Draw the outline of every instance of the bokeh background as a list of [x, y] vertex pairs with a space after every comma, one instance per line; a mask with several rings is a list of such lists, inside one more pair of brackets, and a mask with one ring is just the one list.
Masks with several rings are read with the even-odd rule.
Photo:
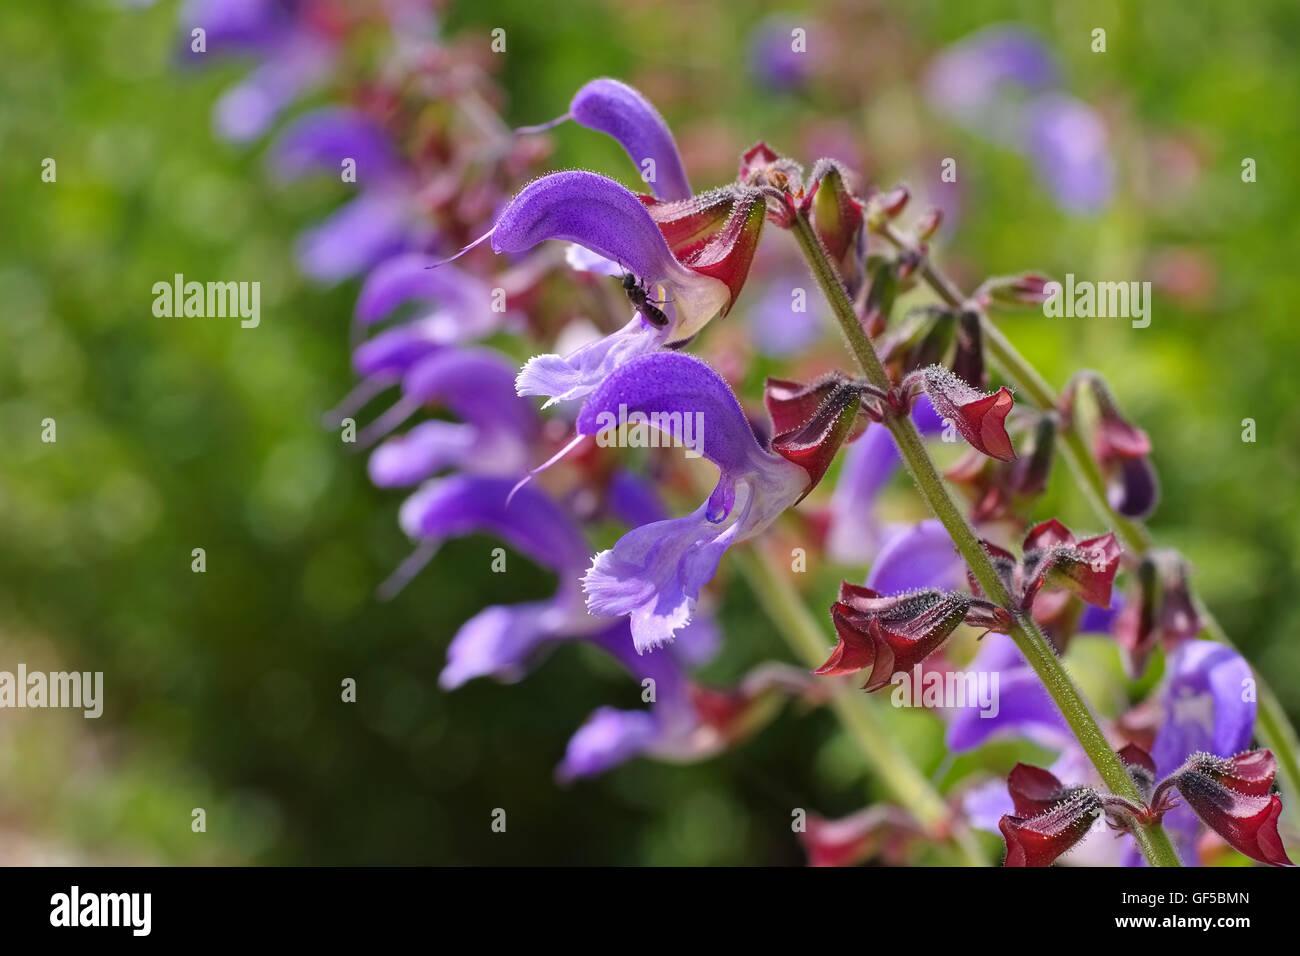
[[[223, 863], [801, 863], [790, 808], [842, 815], [866, 803], [876, 786], [828, 714], [791, 709], [750, 743], [709, 763], [679, 768], [638, 760], [602, 778], [561, 789], [551, 779], [569, 733], [600, 703], [636, 704], [636, 686], [588, 648], [564, 647], [516, 687], [479, 680], [449, 695], [435, 685], [448, 637], [475, 609], [503, 598], [475, 540], [455, 541], [395, 602], [376, 602], [373, 591], [409, 550], [394, 520], [398, 496], [371, 488], [363, 465], [319, 419], [352, 385], [347, 346], [355, 282], [323, 290], [297, 275], [293, 236], [339, 198], [338, 184], [277, 185], [266, 175], [264, 146], [233, 147], [213, 137], [211, 104], [243, 68], [230, 61], [199, 72], [179, 67], [176, 5], [61, 2], [0, 7], [0, 208], [0, 665], [104, 671], [107, 707], [98, 722], [62, 711], [0, 711], [0, 861]], [[552, 118], [586, 79], [613, 74], [646, 91], [673, 126], [697, 185], [729, 180], [739, 151], [761, 138], [812, 161], [822, 142], [853, 150], [867, 179], [925, 184], [941, 157], [958, 157], [961, 213], [935, 249], [968, 289], [985, 275], [1021, 271], [1152, 280], [1157, 290], [1150, 329], [1114, 320], [1048, 320], [1032, 310], [1002, 320], [1011, 337], [1057, 386], [1080, 365], [1104, 371], [1129, 415], [1151, 433], [1164, 493], [1152, 530], [1192, 559], [1198, 590], [1296, 715], [1300, 715], [1300, 541], [1295, 224], [1300, 215], [1300, 8], [1291, 0], [1098, 2], [725, 3], [495, 0], [450, 4], [444, 27], [464, 40], [502, 26], [510, 42], [498, 68], [512, 124]], [[991, 23], [1030, 28], [1061, 62], [1064, 87], [1104, 117], [1117, 170], [1115, 195], [1095, 214], [1061, 209], [1022, 153], [949, 122], [922, 93], [926, 66], [948, 45]], [[261, 279], [262, 327], [153, 317], [151, 285], [174, 275]], [[739, 581], [724, 573], [717, 591], [728, 644], [708, 674], [724, 681], [763, 659], [789, 657]], [[795, 90], [774, 91], [757, 82], [752, 63], [758, 35], [774, 21], [808, 28], [812, 72]], [[625, 159], [612, 141], [571, 130], [557, 136], [552, 165], [602, 169], [631, 182]], [[893, 713], [894, 729], [937, 779], [962, 771], [943, 755], [939, 723], [920, 713]], [[511, 575], [512, 600], [544, 595], [551, 585], [540, 571]], [[1089, 528], [1084, 506], [1055, 484], [1046, 507]], [[489, 831], [491, 808], [508, 808], [508, 834]], [[341, 678], [358, 680], [357, 704], [339, 702]], [[744, 334], [744, 297], [722, 334]], [[207, 833], [191, 833], [191, 808], [207, 809]], [[194, 547], [207, 549], [207, 573], [190, 572]], [[40, 181], [42, 158], [57, 160], [57, 183]], [[1107, 29], [1107, 52], [1090, 51], [1092, 28]], [[1241, 182], [1242, 158], [1257, 160], [1257, 183]], [[40, 442], [44, 418], [57, 419], [57, 443]], [[1242, 419], [1257, 421], [1258, 441], [1242, 443]], [[809, 587], [834, 588], [834, 568]]]

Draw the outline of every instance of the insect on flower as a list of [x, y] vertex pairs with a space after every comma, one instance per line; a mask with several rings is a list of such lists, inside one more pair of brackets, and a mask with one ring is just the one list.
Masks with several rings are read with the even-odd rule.
[[658, 328], [664, 328], [668, 323], [668, 318], [659, 306], [664, 304], [662, 300], [650, 299], [648, 291], [640, 280], [633, 273], [624, 273], [622, 280], [622, 287], [633, 306], [637, 308], [646, 319]]

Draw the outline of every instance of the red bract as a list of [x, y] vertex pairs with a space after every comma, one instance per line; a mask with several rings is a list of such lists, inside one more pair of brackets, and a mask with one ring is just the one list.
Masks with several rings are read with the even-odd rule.
[[1005, 461], [1015, 460], [1016, 455], [1005, 427], [1005, 421], [1014, 403], [1012, 394], [1005, 386], [991, 394], [982, 393], [946, 368], [934, 364], [923, 371], [924, 386], [938, 414], [951, 422], [958, 431], [971, 445], [990, 457]]
[[1257, 861], [1279, 866], [1291, 864], [1281, 840], [1277, 826], [1282, 807], [1280, 798], [1271, 792], [1275, 771], [1275, 762], [1270, 750], [1258, 750], [1223, 759], [1207, 753], [1194, 754], [1181, 768], [1164, 781], [1156, 791], [1155, 800], [1159, 804], [1170, 787], [1175, 788], [1200, 819], [1239, 852]]
[[1054, 518], [1033, 528], [1026, 538], [1019, 573], [1021, 607], [1029, 608], [1038, 592], [1044, 586], [1069, 590], [1087, 602], [1099, 607], [1109, 607], [1113, 580], [1118, 569], [1121, 549], [1114, 534], [1110, 533], [1076, 542], [1073, 535]]
[[[1041, 589], [1063, 589], [1098, 607], [1109, 607], [1112, 586], [1122, 552], [1114, 533], [1109, 533], [1077, 541], [1070, 530], [1054, 518], [1031, 528], [1025, 539], [1022, 557], [1018, 560], [1009, 552], [987, 541], [981, 543], [1020, 610], [1031, 610]], [[972, 589], [978, 591], [978, 585], [971, 576]]]
[[770, 379], [766, 382], [765, 399], [776, 433], [770, 444], [772, 450], [805, 469], [810, 477], [805, 494], [821, 480], [839, 448], [851, 436], [861, 401], [862, 387], [840, 375], [831, 375], [807, 386], [782, 380]]
[[1010, 867], [1041, 867], [1049, 865], [1083, 838], [1103, 810], [1101, 799], [1096, 792], [1083, 787], [1043, 812], [1031, 817], [1007, 815], [1000, 818], [999, 827], [1007, 844], [1007, 854], [1004, 865]]
[[716, 190], [685, 200], [665, 203], [644, 194], [638, 197], [645, 205], [676, 258], [684, 265], [696, 272], [723, 282], [731, 294], [721, 313], [725, 315], [735, 303], [746, 280], [760, 237], [766, 213], [765, 198], [760, 190], [731, 187]]
[[1008, 789], [1017, 815], [1024, 818], [1034, 817], [1046, 812], [1074, 793], [1075, 789], [1065, 787], [1058, 778], [1045, 769], [1018, 762], [1007, 778]]
[[852, 673], [870, 667], [872, 672], [864, 690], [873, 691], [887, 685], [894, 674], [906, 672], [926, 658], [963, 622], [988, 629], [1006, 630], [1012, 622], [1007, 612], [989, 602], [967, 595], [927, 589], [886, 597], [870, 589], [842, 582], [839, 600], [831, 609], [839, 641], [828, 659], [814, 674], [833, 675]]

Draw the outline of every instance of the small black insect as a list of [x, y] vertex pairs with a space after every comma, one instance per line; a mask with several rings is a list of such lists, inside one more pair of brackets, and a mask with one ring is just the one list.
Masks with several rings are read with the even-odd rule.
[[664, 328], [668, 323], [668, 318], [659, 306], [663, 304], [662, 301], [650, 299], [647, 290], [636, 276], [630, 273], [625, 273], [622, 278], [622, 286], [629, 300], [642, 314], [649, 321], [658, 328]]

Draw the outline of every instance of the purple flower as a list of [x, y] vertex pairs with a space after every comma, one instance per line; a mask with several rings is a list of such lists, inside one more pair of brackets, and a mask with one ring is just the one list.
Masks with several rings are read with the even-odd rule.
[[419, 253], [407, 253], [384, 260], [368, 274], [359, 295], [355, 312], [358, 321], [367, 324], [377, 323], [390, 317], [399, 310], [413, 306], [429, 338], [448, 344], [481, 339], [517, 317], [515, 313], [493, 311], [494, 292], [486, 282], [447, 263], [434, 269], [437, 260]]
[[[1231, 757], [1249, 747], [1256, 716], [1252, 675], [1249, 664], [1233, 648], [1215, 642], [1192, 640], [1183, 643], [1167, 657], [1166, 674], [1160, 696], [1163, 720], [1151, 748], [1151, 756], [1155, 760], [1157, 780], [1175, 772], [1193, 753], [1204, 752], [1221, 757]], [[1164, 820], [1185, 859], [1195, 858], [1195, 837], [1200, 833], [1200, 822], [1188, 807], [1180, 806], [1166, 814]]]
[[556, 572], [561, 584], [553, 597], [544, 601], [488, 607], [463, 624], [451, 642], [439, 684], [450, 690], [476, 677], [491, 676], [507, 681], [519, 679], [537, 654], [554, 641], [591, 632], [600, 624], [586, 614], [577, 585], [578, 576], [588, 557], [586, 542], [572, 518], [543, 492], [527, 486], [512, 494], [513, 480], [460, 474], [426, 483], [403, 503], [399, 522], [407, 535], [421, 544], [417, 551], [389, 582], [401, 585], [429, 561], [446, 539], [478, 533], [492, 533], [535, 562]]
[[280, 134], [272, 150], [271, 163], [277, 175], [286, 181], [312, 173], [339, 177], [345, 158], [355, 162], [357, 184], [368, 185], [400, 177], [405, 173], [404, 165], [395, 151], [385, 130], [370, 117], [354, 109], [331, 107], [312, 111], [295, 118]]
[[932, 63], [927, 80], [927, 90], [931, 100], [964, 125], [974, 128], [993, 122], [998, 113], [1005, 110], [1009, 94], [1045, 89], [1056, 85], [1059, 80], [1059, 70], [1052, 55], [1034, 35], [1020, 28], [999, 25], [986, 28], [949, 47]]
[[1103, 121], [1093, 109], [1059, 90], [1060, 78], [1055, 60], [1035, 37], [1017, 28], [992, 27], [971, 36], [945, 51], [932, 65], [927, 82], [929, 99], [961, 125], [1029, 156], [1046, 186], [1061, 207], [1075, 213], [1092, 213], [1105, 206], [1113, 191], [1114, 169]]
[[620, 415], [643, 414], [680, 440], [688, 417], [704, 424], [697, 450], [720, 468], [720, 480], [708, 500], [687, 517], [655, 522], [631, 531], [611, 549], [597, 554], [583, 581], [591, 613], [604, 616], [629, 615], [635, 644], [639, 652], [666, 643], [689, 621], [701, 588], [713, 577], [725, 549], [762, 531], [802, 496], [809, 480], [806, 470], [761, 448], [734, 395], [718, 374], [698, 359], [678, 352], [661, 352], [640, 357], [614, 371], [589, 397], [576, 423], [580, 434], [595, 434]]
[[410, 177], [383, 129], [368, 117], [352, 109], [322, 109], [300, 116], [282, 132], [272, 151], [272, 164], [280, 177], [288, 179], [314, 172], [338, 175], [345, 160], [353, 160], [360, 194], [298, 239], [298, 257], [301, 271], [320, 282], [333, 283], [366, 271], [389, 257], [428, 240], [427, 228], [420, 225], [413, 213]]
[[572, 99], [569, 112], [555, 121], [535, 127], [526, 128], [520, 132], [541, 131], [569, 119], [584, 126], [607, 134], [619, 142], [657, 198], [670, 201], [690, 198], [692, 194], [681, 158], [671, 133], [659, 112], [639, 91], [615, 79], [599, 78], [584, 85]]
[[796, 90], [806, 83], [812, 71], [812, 63], [808, 49], [795, 50], [793, 29], [800, 25], [789, 18], [781, 16], [767, 17], [752, 30], [749, 44], [751, 72], [759, 82], [769, 89], [783, 92]]
[[[192, 62], [234, 53], [254, 57], [259, 63], [245, 79], [222, 95], [215, 108], [214, 125], [219, 135], [230, 141], [247, 142], [265, 133], [283, 110], [306, 92], [322, 83], [335, 62], [337, 42], [290, 5], [279, 0], [190, 0], [180, 16], [186, 58]], [[202, 54], [191, 49], [191, 30], [204, 29], [206, 48]]]
[[[848, 448], [829, 506], [830, 523], [827, 541], [828, 552], [835, 560], [849, 564], [864, 563], [874, 558], [886, 541], [904, 529], [882, 524], [876, 516], [876, 498], [902, 463], [891, 435], [885, 428], [868, 428], [865, 434]], [[923, 435], [938, 434], [943, 424], [928, 397], [921, 395], [913, 408], [912, 419]], [[947, 587], [936, 582], [936, 587]]]
[[749, 321], [755, 343], [759, 350], [766, 355], [780, 357], [794, 354], [809, 346], [819, 338], [822, 329], [820, 309], [794, 311], [792, 290], [807, 286], [807, 278], [789, 278], [771, 282], [749, 312]]
[[664, 345], [690, 338], [729, 303], [731, 293], [726, 283], [694, 271], [676, 260], [648, 209], [636, 196], [614, 181], [590, 172], [572, 171], [552, 174], [531, 183], [511, 201], [489, 234], [497, 253], [520, 253], [547, 239], [565, 239], [613, 262], [642, 281], [663, 304], [670, 321], [661, 330], [638, 314], [623, 329], [565, 356], [539, 355], [524, 366], [517, 383], [520, 394], [549, 396], [549, 403], [585, 396], [621, 364]]
[[708, 619], [698, 619], [685, 627], [675, 646], [643, 654], [635, 651], [627, 623], [623, 621], [592, 639], [618, 660], [641, 685], [643, 695], [654, 691], [649, 710], [623, 710], [610, 707], [598, 708], [572, 737], [556, 774], [563, 783], [598, 774], [634, 757], [645, 756], [677, 763], [698, 761], [712, 757], [756, 732], [774, 716], [783, 698], [797, 696], [816, 702], [818, 689], [805, 672], [779, 664], [758, 665], [733, 688], [717, 689], [695, 683], [684, 671], [678, 649], [682, 643], [697, 642], [701, 628], [713, 629]]
[[1114, 181], [1114, 163], [1109, 151], [1107, 132], [1102, 119], [1086, 104], [1065, 94], [1048, 94], [1035, 99], [1027, 111], [1025, 123], [1025, 149], [1033, 161], [1040, 177], [1063, 208], [1075, 213], [1094, 213], [1106, 206], [1112, 196]]
[[371, 455], [369, 466], [371, 480], [380, 487], [412, 485], [451, 465], [481, 474], [518, 475], [527, 469], [532, 445], [541, 427], [533, 407], [514, 393], [512, 364], [496, 352], [483, 348], [456, 348], [437, 351], [412, 366], [402, 379], [402, 399], [361, 434], [363, 446], [425, 405], [438, 404], [453, 412], [462, 422], [429, 421], [380, 445]]

